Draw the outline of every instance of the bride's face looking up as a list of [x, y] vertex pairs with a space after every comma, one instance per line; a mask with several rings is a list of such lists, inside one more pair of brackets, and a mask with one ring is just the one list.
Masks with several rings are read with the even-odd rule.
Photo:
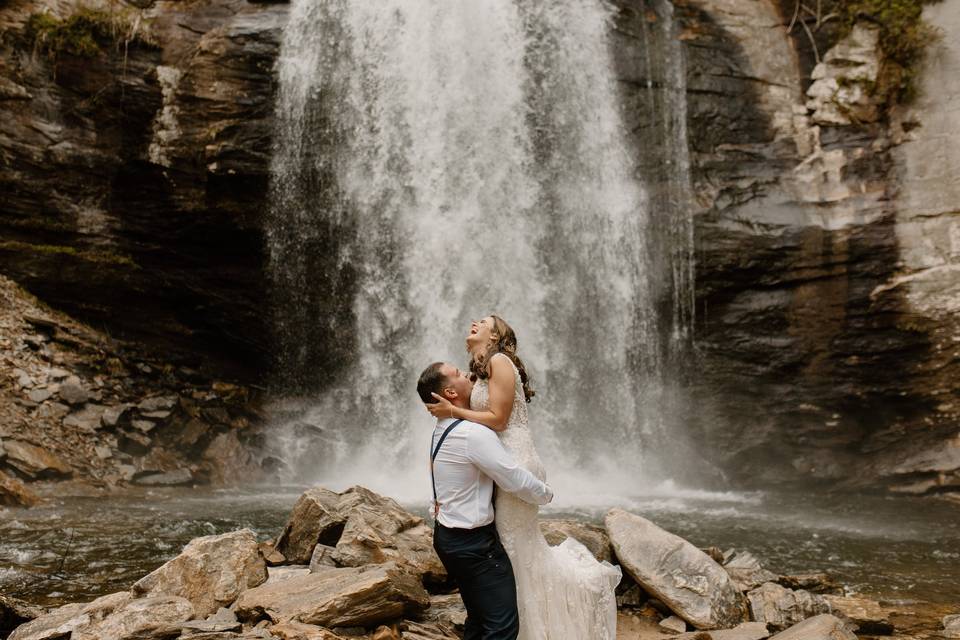
[[466, 342], [468, 352], [473, 353], [483, 350], [492, 343], [496, 342], [498, 337], [494, 330], [494, 320], [490, 315], [480, 320], [472, 322]]

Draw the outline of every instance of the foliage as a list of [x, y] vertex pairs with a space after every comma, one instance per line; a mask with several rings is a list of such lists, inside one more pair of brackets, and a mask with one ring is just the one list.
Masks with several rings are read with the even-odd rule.
[[132, 19], [129, 10], [108, 10], [81, 6], [71, 16], [61, 19], [47, 12], [38, 12], [31, 15], [26, 23], [24, 34], [28, 41], [39, 50], [46, 52], [51, 59], [55, 59], [62, 54], [91, 58], [97, 56], [107, 44], [117, 45], [135, 42], [143, 44], [151, 44], [139, 29], [139, 21]]
[[837, 41], [847, 36], [859, 20], [875, 23], [880, 31], [879, 45], [882, 55], [880, 75], [876, 84], [870, 87], [872, 93], [886, 103], [907, 103], [916, 97], [918, 77], [928, 46], [939, 38], [939, 31], [922, 19], [923, 7], [941, 0], [796, 0], [794, 14], [790, 24], [791, 32], [796, 24], [805, 31], [810, 40], [818, 63], [820, 58], [815, 35], [826, 24], [839, 24], [839, 30], [835, 33]]
[[876, 24], [880, 30], [879, 44], [883, 57], [881, 69], [874, 94], [890, 102], [907, 103], [914, 99], [917, 93], [917, 83], [928, 46], [940, 36], [938, 30], [924, 21], [922, 17], [923, 7], [939, 0], [841, 0], [836, 9], [840, 17], [844, 35], [848, 32], [858, 20], [867, 20]]

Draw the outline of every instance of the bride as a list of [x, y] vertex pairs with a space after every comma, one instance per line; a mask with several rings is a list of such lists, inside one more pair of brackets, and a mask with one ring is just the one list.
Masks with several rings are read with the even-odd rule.
[[[505, 492], [497, 492], [495, 500], [496, 528], [513, 566], [517, 585], [520, 626], [519, 640], [616, 640], [616, 604], [614, 591], [621, 578], [620, 569], [605, 562], [598, 562], [582, 544], [570, 537], [557, 547], [549, 547], [539, 528], [537, 506], [522, 501]], [[431, 413], [439, 418], [456, 417], [482, 424], [496, 431], [517, 462], [545, 481], [545, 473], [528, 428], [527, 405], [534, 395], [523, 363], [517, 354], [516, 336], [508, 324], [496, 315], [472, 323], [466, 341], [471, 358], [470, 370], [476, 381], [470, 398], [470, 409], [459, 408], [434, 393], [437, 403], [428, 405]]]

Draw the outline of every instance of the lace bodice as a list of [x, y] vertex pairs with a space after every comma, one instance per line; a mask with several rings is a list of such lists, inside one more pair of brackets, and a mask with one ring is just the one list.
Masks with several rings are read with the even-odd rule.
[[[528, 427], [528, 411], [521, 380], [516, 366], [507, 358], [514, 372], [514, 398], [510, 416], [506, 428], [498, 434], [504, 446], [510, 450], [519, 464], [529, 470], [542, 480], [546, 479], [542, 464], [534, 446], [532, 435]], [[473, 388], [470, 405], [472, 409], [480, 411], [489, 409], [490, 404], [488, 380], [477, 380]], [[507, 357], [500, 354], [493, 357]]]

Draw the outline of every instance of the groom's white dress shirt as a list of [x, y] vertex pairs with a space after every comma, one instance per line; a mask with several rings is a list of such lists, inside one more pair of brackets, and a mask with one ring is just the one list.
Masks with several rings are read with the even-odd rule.
[[[527, 470], [517, 465], [494, 431], [485, 426], [463, 420], [445, 439], [434, 463], [434, 477], [440, 509], [436, 520], [445, 527], [471, 529], [486, 525], [494, 521], [493, 492], [494, 482], [502, 489], [529, 503], [541, 505], [550, 502], [554, 496], [552, 490]], [[454, 419], [438, 420], [433, 436], [431, 452], [435, 449], [441, 435]]]

